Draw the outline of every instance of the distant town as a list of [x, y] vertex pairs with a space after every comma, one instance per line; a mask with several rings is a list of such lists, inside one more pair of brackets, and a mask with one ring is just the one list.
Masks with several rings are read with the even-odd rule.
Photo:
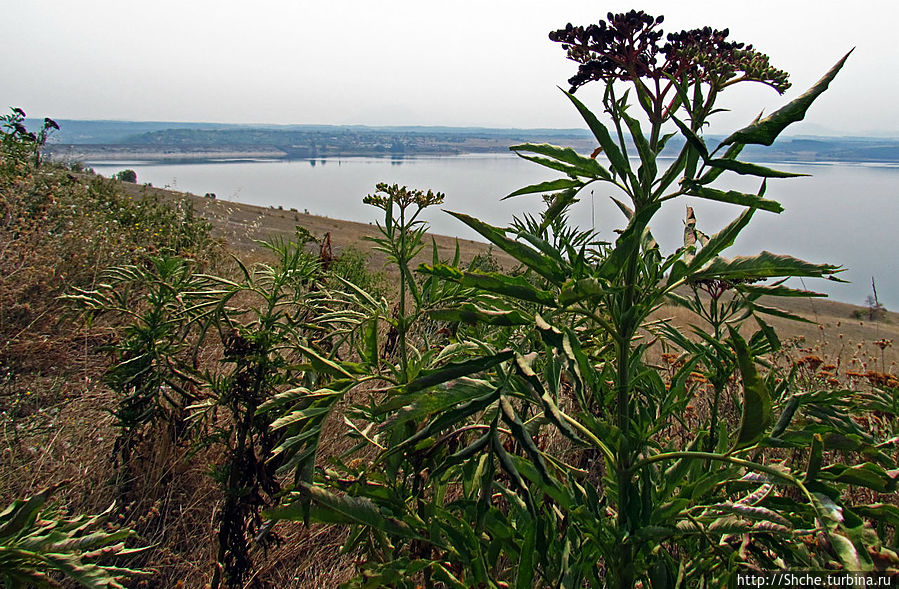
[[[479, 153], [507, 153], [510, 146], [526, 142], [562, 144], [589, 154], [594, 149], [595, 142], [587, 129], [498, 129], [492, 128], [403, 126], [391, 127], [308, 125], [237, 125], [200, 123], [58, 120], [61, 129], [47, 144], [47, 153], [55, 159], [89, 161], [112, 160], [169, 160], [182, 161], [230, 158], [307, 159], [353, 156], [403, 157], [429, 155], [453, 155]], [[779, 139], [772, 147], [749, 146], [743, 151], [744, 156], [757, 161], [847, 162], [899, 163], [899, 140], [856, 137], [794, 136]], [[673, 139], [665, 149], [673, 156], [682, 144]], [[712, 148], [720, 137], [711, 136], [706, 138]]]

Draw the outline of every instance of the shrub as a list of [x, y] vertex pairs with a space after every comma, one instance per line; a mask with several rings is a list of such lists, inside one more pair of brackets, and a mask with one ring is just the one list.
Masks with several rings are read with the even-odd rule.
[[137, 181], [137, 175], [135, 171], [130, 169], [126, 169], [116, 173], [114, 176], [115, 179], [123, 182], [136, 183]]
[[[356, 246], [348, 246], [341, 251], [331, 264], [330, 270], [333, 275], [349, 282], [378, 298], [387, 296], [386, 276], [381, 272], [374, 272], [370, 270], [369, 256]], [[339, 286], [332, 281], [330, 283], [335, 287]]]

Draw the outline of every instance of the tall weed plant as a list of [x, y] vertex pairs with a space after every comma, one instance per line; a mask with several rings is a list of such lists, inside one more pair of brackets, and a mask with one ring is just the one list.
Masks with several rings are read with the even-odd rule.
[[[765, 195], [769, 180], [799, 176], [738, 159], [745, 145], [771, 145], [782, 131], [801, 118], [836, 77], [848, 54], [803, 95], [710, 146], [703, 134], [721, 93], [740, 82], [762, 83], [781, 93], [789, 88], [788, 76], [754, 48], [728, 40], [728, 32], [707, 27], [663, 36], [662, 19], [632, 10], [584, 28], [570, 25], [550, 35], [579, 66], [565, 95], [594, 135], [598, 146], [591, 155], [544, 143], [512, 146], [514, 153], [563, 176], [520, 189], [507, 196], [540, 195], [548, 205], [539, 216], [516, 219], [509, 228], [495, 227], [465, 213], [450, 213], [520, 263], [520, 270], [511, 273], [436, 263], [419, 268], [421, 276], [457, 286], [438, 306], [425, 307], [406, 266], [419, 229], [395, 223], [396, 190], [367, 200], [387, 213], [379, 245], [401, 269], [401, 294], [393, 323], [400, 353], [392, 375], [334, 358], [330, 370], [341, 376], [341, 389], [310, 391], [309, 400], [342, 395], [374, 376], [384, 381], [344, 416], [356, 449], [302, 477], [274, 517], [344, 523], [352, 528], [346, 550], [364, 550], [367, 560], [352, 586], [557, 587], [723, 586], [744, 570], [822, 569], [868, 571], [896, 559], [895, 507], [846, 492], [859, 486], [882, 494], [896, 489], [895, 457], [884, 451], [889, 442], [864, 432], [849, 416], [865, 410], [860, 394], [797, 388], [786, 375], [766, 370], [766, 356], [781, 345], [766, 316], [791, 316], [770, 304], [775, 297], [816, 296], [783, 284], [790, 277], [837, 279], [840, 268], [765, 251], [753, 256], [723, 257], [755, 214], [781, 213], [783, 206]], [[734, 205], [734, 219], [713, 236], [702, 233], [688, 211], [683, 247], [664, 253], [650, 231], [662, 204], [689, 197]], [[612, 244], [568, 224], [567, 213], [583, 189], [601, 185], [612, 193], [625, 224]], [[421, 348], [410, 345], [406, 293], [412, 293], [413, 309], [450, 325], [448, 341]], [[758, 178], [759, 191], [746, 193], [714, 187], [724, 173]], [[693, 311], [697, 323], [686, 330], [664, 319], [664, 308], [671, 303]], [[605, 88], [599, 115], [574, 95], [588, 82]], [[672, 361], [669, 369], [653, 365], [651, 349], [664, 345]], [[311, 425], [309, 409], [299, 408], [288, 418]], [[673, 162], [659, 156], [668, 144], [680, 147]]]

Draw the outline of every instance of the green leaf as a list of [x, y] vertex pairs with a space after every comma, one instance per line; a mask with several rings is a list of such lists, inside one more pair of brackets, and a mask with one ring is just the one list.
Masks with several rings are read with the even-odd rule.
[[55, 485], [45, 489], [30, 497], [25, 501], [14, 501], [0, 516], [0, 539], [10, 539], [20, 534], [23, 529], [31, 524], [37, 516], [38, 512], [48, 499], [61, 485]]
[[[531, 366], [532, 357], [524, 357], [520, 355], [516, 355], [515, 367], [524, 380], [526, 384], [531, 390], [532, 396], [539, 398], [544, 408], [544, 415], [549, 422], [554, 424], [565, 436], [579, 444], [586, 444], [569, 423], [569, 418], [558, 407], [550, 395], [545, 389]], [[576, 374], [577, 366], [572, 369], [575, 374], [575, 378], [579, 380]], [[578, 382], [576, 387], [582, 387], [582, 383]]]
[[727, 203], [756, 208], [772, 212], [779, 213], [784, 210], [781, 204], [775, 201], [762, 198], [757, 195], [733, 191], [724, 191], [708, 188], [701, 186], [697, 183], [689, 183], [688, 186], [687, 194], [708, 200]]
[[[708, 185], [717, 179], [726, 170], [722, 167], [712, 167], [700, 178], [696, 182], [702, 185]], [[735, 160], [745, 146], [742, 144], [737, 143], [729, 146], [722, 157], [725, 160]]]
[[438, 467], [433, 470], [431, 477], [435, 479], [442, 473], [453, 465], [466, 462], [478, 454], [489, 445], [495, 436], [495, 432], [491, 430], [466, 447], [445, 458]]
[[709, 155], [708, 149], [703, 139], [693, 131], [685, 124], [673, 115], [671, 118], [680, 130], [689, 144], [696, 149], [704, 161], [709, 159]]
[[588, 108], [578, 99], [572, 94], [563, 90], [566, 96], [570, 99], [586, 122], [596, 138], [613, 168], [620, 176], [627, 176], [634, 180], [627, 158], [623, 155], [618, 146], [612, 138], [608, 130]]
[[378, 347], [378, 319], [376, 317], [366, 322], [363, 331], [363, 339], [364, 345], [362, 349], [363, 353], [362, 356], [365, 362], [372, 364], [376, 364], [379, 358]]
[[512, 459], [499, 440], [498, 436], [494, 435], [492, 438], [492, 445], [493, 451], [496, 455], [503, 470], [509, 475], [510, 481], [523, 497], [523, 499], [529, 510], [533, 511], [533, 506], [527, 484]]
[[585, 299], [605, 296], [615, 292], [607, 283], [591, 277], [582, 279], [575, 281], [568, 281], [561, 288], [558, 302], [560, 306], [568, 306]]
[[853, 506], [852, 510], [860, 515], [886, 523], [895, 527], [899, 527], [899, 507], [889, 504], [878, 503], [869, 505]]
[[569, 205], [577, 201], [576, 197], [577, 189], [569, 189], [555, 195], [552, 200], [549, 206], [543, 215], [543, 220], [540, 226], [540, 231], [544, 230], [552, 224], [555, 219], [565, 211]]
[[313, 407], [302, 410], [294, 411], [274, 421], [271, 425], [271, 429], [276, 430], [286, 427], [299, 422], [304, 422], [324, 415], [331, 411], [331, 405], [321, 407]]
[[437, 309], [426, 312], [432, 320], [454, 322], [462, 322], [470, 324], [484, 323], [490, 325], [503, 326], [526, 325], [532, 323], [533, 319], [525, 316], [517, 310], [507, 311], [500, 311], [483, 309], [471, 303], [467, 303], [456, 309]]
[[423, 371], [419, 377], [405, 385], [406, 392], [416, 392], [452, 380], [486, 370], [514, 357], [514, 352], [507, 349], [491, 356], [475, 359], [460, 363], [450, 364], [439, 369]]
[[535, 466], [541, 477], [544, 482], [555, 487], [555, 483], [549, 474], [543, 457], [520, 418], [517, 414], [506, 396], [504, 395], [500, 397], [500, 408], [503, 420], [509, 427], [514, 437], [525, 451], [530, 459], [531, 463]]
[[472, 399], [456, 407], [448, 408], [441, 412], [425, 426], [413, 435], [388, 449], [387, 454], [391, 455], [419, 442], [443, 430], [457, 425], [466, 418], [485, 409], [494, 403], [499, 397], [499, 389], [476, 398]]
[[642, 164], [639, 171], [641, 185], [648, 191], [657, 174], [656, 154], [650, 147], [649, 143], [642, 131], [639, 121], [629, 116], [623, 109], [620, 114], [628, 127], [633, 140], [637, 149]]
[[[750, 221], [756, 209], [750, 207], [723, 229], [708, 239], [704, 246], [695, 254], [689, 265], [685, 268], [684, 272], [688, 275], [692, 272], [701, 268], [721, 252], [733, 245], [736, 238], [743, 229]], [[675, 272], [672, 272], [670, 279], [679, 280]], [[673, 284], [672, 280], [669, 280], [669, 285]]]
[[738, 284], [735, 288], [741, 292], [751, 295], [760, 296], [793, 297], [809, 298], [810, 297], [827, 297], [826, 293], [820, 293], [812, 291], [799, 289], [790, 288], [782, 285], [766, 285]]
[[739, 256], [731, 259], [721, 258], [716, 258], [702, 270], [691, 275], [691, 280], [696, 280], [720, 278], [731, 280], [791, 277], [825, 277], [833, 279], [832, 275], [841, 271], [840, 266], [825, 264], [815, 264], [785, 255], [779, 255], [764, 251], [756, 256]]
[[814, 434], [810, 451], [808, 465], [806, 470], [806, 474], [803, 481], [807, 483], [817, 479], [823, 459], [823, 450], [824, 448], [823, 439], [820, 434]]
[[707, 160], [706, 164], [712, 167], [733, 171], [741, 175], [751, 175], [759, 177], [772, 178], [785, 178], [809, 176], [809, 174], [787, 172], [776, 170], [755, 164], [722, 158]]
[[728, 326], [732, 342], [736, 353], [743, 384], [743, 395], [742, 412], [740, 428], [733, 449], [738, 450], [752, 445], [761, 440], [771, 421], [771, 411], [772, 399], [765, 383], [756, 370], [750, 351], [745, 341], [734, 328]]
[[[323, 507], [325, 512], [318, 512], [316, 520], [331, 523], [324, 516], [329, 512], [338, 517], [337, 521], [350, 521], [394, 535], [410, 539], [421, 540], [420, 536], [405, 523], [393, 517], [387, 517], [369, 498], [334, 494], [318, 486], [300, 482], [298, 486], [299, 495]], [[265, 513], [267, 517], [277, 520], [303, 521], [305, 508], [302, 500], [296, 500], [284, 506], [269, 510]]]
[[598, 274], [600, 278], [611, 281], [615, 279], [622, 271], [627, 261], [639, 247], [645, 230], [650, 220], [661, 207], [661, 203], [656, 203], [643, 208], [632, 217], [628, 226], [621, 234], [616, 241], [613, 250], [600, 266]]
[[309, 360], [313, 368], [318, 371], [333, 376], [340, 378], [344, 377], [349, 378], [353, 378], [350, 373], [338, 364], [333, 361], [322, 356], [312, 349], [306, 346], [298, 345], [297, 347]]
[[815, 322], [795, 314], [773, 307], [760, 305], [760, 304], [752, 302], [753, 303], [747, 303], [747, 308], [753, 311], [753, 313], [760, 313], [800, 322], [814, 324]]
[[843, 464], [833, 464], [820, 470], [819, 479], [866, 487], [881, 493], [895, 492], [899, 475], [897, 471], [888, 472], [878, 465], [868, 462], [858, 465], [850, 466]]
[[559, 179], [555, 180], [543, 182], [525, 187], [515, 191], [506, 196], [502, 200], [525, 194], [555, 192], [560, 190], [573, 188], [578, 189], [584, 185], [582, 181], [571, 179]]
[[465, 214], [447, 211], [451, 215], [455, 217], [476, 231], [485, 238], [526, 266], [554, 283], [562, 282], [567, 274], [547, 257], [519, 242], [506, 237], [504, 230], [490, 225]]
[[551, 292], [536, 288], [522, 276], [510, 277], [500, 273], [472, 271], [464, 271], [442, 264], [431, 267], [424, 265], [419, 267], [418, 272], [426, 273], [457, 282], [466, 287], [474, 288], [544, 305], [556, 307], [555, 298]]
[[548, 156], [565, 164], [570, 171], [565, 173], [572, 173], [585, 177], [610, 181], [612, 176], [602, 165], [593, 158], [580, 155], [573, 149], [569, 147], [560, 147], [544, 143], [545, 144], [526, 144], [511, 146], [510, 150], [514, 151], [521, 157], [546, 165], [543, 161], [521, 153], [523, 150]]
[[542, 166], [562, 172], [571, 178], [575, 178], [578, 176], [579, 170], [572, 166], [564, 162], [555, 159], [534, 155], [517, 153], [515, 154], [524, 159], [538, 164]]
[[533, 586], [534, 572], [534, 558], [536, 550], [536, 528], [538, 524], [533, 520], [523, 522], [525, 537], [521, 547], [518, 570], [516, 581], [515, 589], [531, 589]]
[[830, 542], [840, 561], [846, 570], [853, 571], [860, 571], [864, 569], [859, 553], [853, 543], [844, 535], [836, 533], [831, 533], [827, 535]]
[[773, 144], [778, 135], [789, 125], [803, 119], [808, 109], [817, 97], [824, 92], [842, 67], [852, 51], [850, 51], [836, 64], [808, 91], [767, 117], [733, 133], [723, 141], [721, 145], [739, 144], [757, 144], [769, 146]]

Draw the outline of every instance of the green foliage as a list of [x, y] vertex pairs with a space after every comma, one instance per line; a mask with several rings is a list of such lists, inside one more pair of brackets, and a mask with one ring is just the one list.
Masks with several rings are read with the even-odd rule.
[[197, 374], [192, 362], [193, 337], [198, 325], [214, 304], [211, 280], [196, 274], [192, 264], [183, 258], [164, 255], [149, 257], [144, 264], [109, 268], [102, 276], [99, 288], [91, 291], [77, 290], [64, 298], [85, 310], [89, 319], [106, 314], [114, 314], [125, 323], [122, 339], [111, 347], [115, 357], [114, 363], [107, 373], [107, 382], [119, 395], [119, 404], [112, 412], [120, 431], [115, 450], [117, 462], [127, 471], [134, 447], [158, 425], [164, 425], [174, 443], [183, 433], [187, 404], [197, 400]]
[[0, 161], [0, 166], [6, 172], [14, 170], [16, 166], [29, 165], [39, 167], [42, 160], [41, 151], [51, 132], [59, 129], [58, 123], [49, 118], [45, 118], [39, 132], [28, 131], [25, 125], [26, 114], [21, 108], [12, 108], [10, 113], [0, 118]]
[[[563, 176], [516, 190], [506, 198], [540, 195], [546, 206], [539, 215], [517, 218], [503, 228], [460, 212], [450, 213], [518, 263], [514, 270], [503, 270], [489, 253], [463, 268], [458, 248], [452, 260], [442, 260], [432, 242], [430, 264], [410, 267], [426, 246], [421, 210], [443, 202], [443, 194], [380, 183], [365, 200], [383, 214], [373, 244], [396, 270], [397, 286], [390, 291], [367, 271], [365, 255], [349, 248], [333, 260], [327, 240], [317, 258], [303, 247], [316, 239], [298, 226], [295, 241], [265, 244], [276, 261], [247, 267], [238, 260], [238, 278], [200, 276], [185, 259], [161, 256], [110, 271], [101, 287], [70, 296], [95, 312], [113, 310], [129, 317], [109, 380], [131, 403], [115, 415], [139, 428], [154, 421], [171, 421], [185, 403], [223, 457], [214, 470], [224, 498], [217, 518], [219, 550], [212, 586], [241, 586], [252, 576], [252, 547], [274, 539], [265, 517], [340, 525], [350, 530], [343, 550], [365, 561], [347, 587], [723, 587], [745, 570], [871, 570], [885, 562], [896, 566], [897, 510], [878, 494], [896, 493], [896, 390], [888, 378], [871, 392], [824, 389], [768, 361], [782, 345], [767, 316], [800, 319], [772, 305], [776, 297], [819, 296], [785, 286], [791, 277], [836, 279], [841, 268], [769, 252], [730, 258], [725, 254], [756, 214], [779, 213], [784, 207], [767, 196], [768, 183], [795, 176], [738, 159], [745, 144], [769, 144], [791, 123], [800, 120], [842, 67], [845, 57], [807, 93], [711, 147], [702, 135], [722, 91], [743, 80], [763, 83], [782, 93], [789, 86], [786, 73], [772, 67], [765, 56], [708, 28], [676, 33], [661, 47], [661, 20], [632, 10], [591, 28], [569, 27], [551, 34], [581, 66], [566, 95], [597, 140], [591, 156], [550, 144], [513, 146], [514, 153]], [[687, 197], [728, 203], [739, 208], [731, 222], [713, 236], [703, 233], [688, 206], [682, 246], [666, 253], [651, 235], [662, 204]], [[613, 242], [572, 226], [567, 215], [582, 190], [602, 185], [624, 215]], [[723, 173], [758, 178], [756, 193], [722, 190], [714, 186]], [[212, 341], [221, 347], [219, 362], [202, 370], [190, 363], [194, 347]], [[600, 115], [575, 96], [574, 90], [591, 81], [604, 85]], [[659, 310], [676, 304], [691, 314], [687, 325], [676, 325]], [[674, 161], [658, 156], [676, 133], [684, 144]], [[854, 416], [885, 415], [884, 427], [866, 428]], [[325, 435], [341, 429], [346, 442], [326, 447]]]
[[124, 588], [123, 582], [129, 578], [149, 573], [105, 564], [110, 557], [120, 558], [145, 549], [125, 549], [126, 540], [135, 534], [129, 529], [110, 531], [105, 524], [109, 511], [100, 515], [68, 517], [44, 505], [59, 486], [46, 489], [24, 500], [16, 500], [0, 514], [0, 580], [7, 589], [31, 587], [58, 587], [61, 578], [91, 589]]
[[114, 176], [115, 179], [123, 182], [136, 183], [137, 181], [137, 176], [135, 171], [130, 169], [126, 169], [116, 173]]
[[340, 288], [339, 280], [344, 280], [350, 282], [378, 299], [387, 295], [386, 277], [383, 272], [374, 272], [370, 270], [369, 256], [360, 249], [354, 246], [350, 246], [343, 249], [331, 264], [329, 270], [337, 280], [330, 281], [329, 286]]
[[[211, 437], [225, 448], [225, 459], [216, 470], [225, 501], [218, 516], [218, 555], [212, 586], [241, 587], [252, 570], [251, 537], [265, 546], [274, 539], [261, 527], [260, 509], [278, 502], [281, 489], [275, 475], [283, 459], [277, 442], [281, 433], [272, 427], [274, 418], [260, 408], [283, 390], [296, 387], [316, 378], [304, 370], [303, 351], [314, 331], [307, 324], [313, 322], [305, 300], [320, 272], [319, 261], [304, 250], [302, 244], [288, 241], [275, 241], [262, 244], [275, 255], [275, 264], [260, 263], [249, 269], [240, 264], [243, 279], [236, 281], [219, 278], [212, 324], [223, 345], [222, 370], [205, 374], [209, 397], [193, 407], [195, 419], [208, 418], [215, 432]], [[215, 423], [214, 414], [221, 409], [228, 413], [229, 419], [223, 423]], [[231, 302], [239, 297], [246, 307], [232, 308]]]
[[[781, 344], [763, 315], [790, 315], [760, 302], [761, 297], [806, 295], [781, 284], [791, 276], [833, 278], [840, 268], [769, 253], [729, 259], [721, 256], [757, 211], [781, 212], [780, 203], [764, 198], [767, 179], [794, 176], [735, 159], [745, 143], [765, 142], [800, 118], [841, 68], [842, 61], [808, 93], [709, 150], [701, 135], [719, 92], [740, 81], [759, 81], [783, 91], [787, 75], [769, 66], [767, 58], [708, 29], [674, 35], [671, 45], [659, 48], [656, 27], [662, 21], [636, 12], [619, 15], [593, 33], [572, 27], [554, 34], [582, 66], [573, 87], [594, 79], [605, 83], [606, 124], [576, 97], [566, 93], [595, 136], [605, 162], [550, 144], [513, 146], [520, 156], [566, 175], [515, 191], [509, 197], [541, 193], [548, 206], [539, 218], [518, 219], [510, 228], [494, 227], [463, 213], [451, 213], [520, 263], [523, 274], [434, 262], [420, 269], [427, 279], [455, 286], [428, 315], [451, 326], [449, 342], [417, 350], [402, 338], [400, 372], [347, 413], [345, 421], [365, 460], [350, 460], [352, 450], [312, 477], [300, 476], [290, 502], [273, 516], [349, 524], [352, 530], [345, 550], [363, 549], [369, 558], [360, 578], [348, 586], [613, 586], [727, 583], [743, 568], [872, 568], [870, 555], [882, 545], [842, 497], [849, 484], [884, 492], [896, 487], [885, 463], [825, 464], [826, 440], [862, 435], [840, 409], [817, 396], [815, 402], [756, 367]], [[398, 188], [379, 187], [383, 194], [366, 199], [387, 214], [377, 245], [398, 266], [415, 306], [407, 313], [401, 294], [397, 324], [405, 329], [427, 304], [405, 266], [421, 246], [419, 230], [403, 214], [417, 200]], [[711, 238], [700, 232], [690, 211], [683, 247], [666, 255], [651, 236], [651, 225], [662, 203], [689, 195], [745, 207], [730, 225]], [[566, 213], [581, 189], [598, 182], [616, 191], [626, 224], [613, 244], [568, 227]], [[331, 359], [328, 369], [342, 386], [301, 393], [310, 402], [283, 419], [304, 424], [376, 374], [375, 367]], [[646, 332], [683, 351], [666, 379], [650, 362]], [[724, 172], [755, 176], [762, 182], [758, 195], [722, 191], [709, 186]], [[652, 314], [669, 301], [691, 309], [699, 322], [689, 334]], [[673, 124], [686, 139], [680, 154], [666, 169], [658, 156], [669, 137], [662, 128]], [[811, 461], [776, 461], [769, 448], [787, 445]], [[645, 43], [647, 53], [612, 51], [624, 41]], [[834, 552], [801, 541], [808, 533], [826, 538]], [[739, 328], [750, 318], [761, 328], [747, 340]], [[873, 506], [857, 506], [863, 513], [887, 514]], [[634, 146], [640, 161], [635, 170], [628, 156]], [[630, 113], [640, 108], [649, 130]], [[710, 409], [697, 414], [696, 398]]]

